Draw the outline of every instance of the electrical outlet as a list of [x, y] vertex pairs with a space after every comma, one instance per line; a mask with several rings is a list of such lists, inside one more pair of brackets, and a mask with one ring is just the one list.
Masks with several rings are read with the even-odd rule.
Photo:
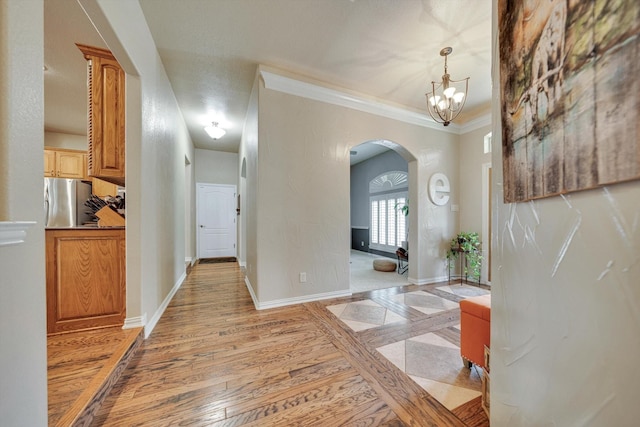
[[306, 272], [301, 272], [299, 275], [299, 279], [300, 283], [305, 283], [307, 281], [307, 277]]
[[365, 246], [365, 242], [363, 241], [361, 241], [361, 246], [364, 247]]

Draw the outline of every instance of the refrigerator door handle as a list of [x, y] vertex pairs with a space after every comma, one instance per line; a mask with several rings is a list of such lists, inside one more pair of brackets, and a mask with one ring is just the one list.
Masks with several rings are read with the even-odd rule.
[[47, 184], [45, 180], [44, 193], [44, 202], [45, 218], [44, 223], [46, 227], [48, 225], [49, 217], [49, 189]]

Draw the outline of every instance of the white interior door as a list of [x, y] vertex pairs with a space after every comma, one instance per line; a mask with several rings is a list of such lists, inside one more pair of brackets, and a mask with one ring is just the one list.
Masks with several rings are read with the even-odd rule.
[[198, 258], [236, 257], [236, 187], [229, 185], [205, 184], [197, 184]]

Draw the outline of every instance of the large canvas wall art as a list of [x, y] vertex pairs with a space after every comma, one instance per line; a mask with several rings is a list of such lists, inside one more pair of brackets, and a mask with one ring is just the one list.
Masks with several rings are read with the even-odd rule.
[[504, 190], [504, 202], [517, 202], [546, 197], [640, 178], [640, 0], [499, 0], [498, 7]]

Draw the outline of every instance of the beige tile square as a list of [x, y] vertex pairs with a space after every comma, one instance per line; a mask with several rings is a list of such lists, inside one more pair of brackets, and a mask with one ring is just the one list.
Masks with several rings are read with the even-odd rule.
[[419, 377], [413, 376], [409, 376], [426, 391], [448, 409], [452, 410], [467, 402], [476, 398], [481, 395], [481, 391], [472, 390]]
[[465, 298], [483, 295], [490, 294], [490, 291], [480, 288], [476, 286], [472, 286], [464, 284], [454, 284], [445, 286], [436, 287], [436, 289], [459, 296]]
[[405, 372], [405, 341], [402, 341], [386, 345], [377, 349], [383, 356], [397, 367], [402, 371]]
[[405, 293], [396, 295], [391, 298], [397, 302], [411, 307], [426, 314], [431, 314], [453, 309], [459, 308], [459, 304], [457, 302], [453, 302], [427, 292], [420, 291]]
[[474, 367], [470, 370], [464, 367], [460, 356], [459, 347], [434, 333], [428, 333], [405, 340], [379, 347], [378, 352], [411, 378], [446, 407], [451, 410], [481, 395], [481, 378], [482, 372]]
[[437, 346], [446, 347], [454, 349], [459, 350], [459, 347], [434, 333], [429, 333], [410, 338], [409, 340], [412, 341], [435, 345]]
[[359, 331], [397, 322], [406, 322], [407, 319], [389, 310], [377, 303], [367, 299], [368, 300], [357, 301], [344, 304], [340, 304], [326, 307], [326, 308], [354, 331]]

